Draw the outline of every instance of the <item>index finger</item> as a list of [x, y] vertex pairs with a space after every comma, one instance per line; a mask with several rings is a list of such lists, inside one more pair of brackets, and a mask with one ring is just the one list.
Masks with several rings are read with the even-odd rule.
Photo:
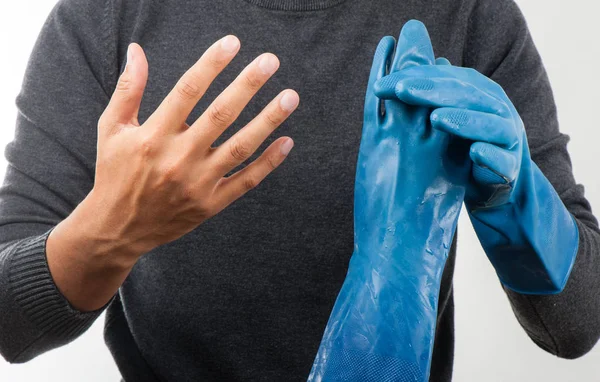
[[448, 107], [465, 109], [495, 114], [506, 117], [511, 117], [511, 108], [509, 103], [503, 98], [494, 93], [499, 86], [479, 73], [472, 69], [443, 65], [413, 67], [391, 74], [376, 82], [374, 86], [375, 95], [383, 99], [396, 98], [410, 105], [429, 107], [433, 108]]
[[193, 109], [214, 80], [231, 61], [235, 56], [239, 50], [240, 44], [239, 40], [234, 35], [229, 35], [216, 42], [204, 52], [200, 58], [192, 67], [187, 70], [149, 119], [159, 118], [163, 123], [162, 128], [174, 131], [180, 131], [186, 120]]

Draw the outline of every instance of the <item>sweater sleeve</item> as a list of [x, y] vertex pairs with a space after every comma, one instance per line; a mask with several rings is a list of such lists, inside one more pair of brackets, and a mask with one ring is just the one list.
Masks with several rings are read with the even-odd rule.
[[551, 87], [544, 66], [532, 39], [522, 13], [513, 0], [475, 0], [467, 30], [464, 49], [463, 66], [472, 67], [491, 78], [502, 86], [517, 109], [524, 123], [533, 160], [553, 186], [576, 221], [579, 231], [579, 244], [575, 264], [565, 288], [560, 294], [540, 296], [522, 295], [505, 288], [516, 317], [529, 336], [538, 346], [555, 355], [565, 358], [576, 358], [585, 354], [594, 347], [600, 335], [600, 307], [597, 297], [600, 293], [600, 232], [597, 221], [584, 194], [584, 187], [575, 181], [567, 145], [569, 137], [559, 131], [556, 108]]
[[30, 57], [20, 92], [15, 100], [18, 110], [14, 139], [6, 146], [4, 154], [8, 164], [0, 192], [0, 352], [7, 361], [17, 363], [25, 362], [48, 350], [67, 344], [86, 331], [102, 311], [81, 312], [72, 307], [57, 288], [49, 271], [45, 251], [46, 239], [54, 227], [71, 213], [93, 187], [96, 152], [97, 122], [108, 102], [110, 85], [117, 75], [107, 69], [116, 66], [110, 53], [116, 51], [108, 45], [114, 40], [109, 22], [109, 1], [87, 0], [61, 0], [52, 10], [40, 33]]

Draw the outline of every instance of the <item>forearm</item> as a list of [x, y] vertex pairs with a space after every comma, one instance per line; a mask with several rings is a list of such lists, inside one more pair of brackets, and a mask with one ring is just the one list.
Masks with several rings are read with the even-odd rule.
[[74, 211], [71, 215], [57, 225], [48, 238], [46, 248], [48, 265], [53, 279], [57, 287], [74, 308], [83, 311], [91, 311], [99, 309], [108, 303], [126, 278], [140, 254], [139, 249], [131, 243], [126, 243], [115, 234], [110, 234], [110, 227], [101, 226], [100, 209], [91, 192]]
[[594, 347], [600, 336], [600, 305], [597, 298], [600, 293], [600, 260], [598, 256], [600, 249], [600, 231], [585, 224], [582, 220], [577, 220], [579, 232], [579, 245], [575, 263], [572, 271], [564, 290], [560, 294], [543, 296], [523, 295], [505, 288], [516, 316], [529, 335], [538, 345], [551, 353], [564, 358], [576, 358], [585, 354]]
[[[531, 183], [524, 189], [530, 192], [516, 199], [515, 211], [527, 204], [534, 208], [521, 209], [519, 217], [509, 220], [502, 231], [517, 235], [505, 235], [504, 240], [528, 236], [525, 240], [519, 240], [520, 245], [507, 248], [505, 259], [511, 261], [511, 252], [520, 256], [533, 253], [532, 258], [547, 258], [556, 255], [563, 261], [571, 260], [576, 249], [575, 261], [563, 290], [553, 295], [525, 295], [505, 288], [516, 316], [532, 340], [542, 348], [561, 357], [572, 358], [585, 354], [596, 342], [600, 333], [598, 294], [600, 290], [600, 260], [598, 256], [600, 249], [600, 232], [581, 185], [576, 184], [567, 147], [569, 137], [560, 132], [552, 89], [541, 58], [536, 48], [523, 15], [514, 1], [501, 1], [485, 0], [477, 3], [470, 18], [462, 66], [475, 68], [499, 84], [514, 105], [524, 125], [532, 162], [536, 164], [563, 202], [553, 204], [561, 209], [558, 215], [550, 208], [537, 200], [539, 184]], [[552, 243], [566, 239], [562, 244], [568, 243], [573, 231], [572, 223], [559, 224], [565, 214], [564, 207], [575, 219], [578, 238], [570, 248], [560, 248]], [[529, 224], [529, 231], [523, 234], [523, 223]], [[526, 223], [522, 216], [530, 218]], [[484, 231], [490, 228], [480, 227]], [[523, 281], [528, 283], [528, 276]]]

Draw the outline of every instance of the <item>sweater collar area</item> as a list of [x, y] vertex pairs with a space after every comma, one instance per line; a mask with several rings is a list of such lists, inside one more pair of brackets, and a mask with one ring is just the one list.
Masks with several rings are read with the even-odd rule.
[[347, 0], [245, 0], [246, 2], [269, 9], [284, 11], [315, 11], [325, 9], [339, 4]]

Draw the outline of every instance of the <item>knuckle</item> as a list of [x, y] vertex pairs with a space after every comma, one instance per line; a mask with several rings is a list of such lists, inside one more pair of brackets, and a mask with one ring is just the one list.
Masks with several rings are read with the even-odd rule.
[[132, 87], [132, 81], [131, 77], [127, 74], [123, 74], [119, 79], [117, 83], [116, 88], [115, 90], [119, 92], [124, 92], [129, 91]]
[[494, 90], [495, 88], [495, 94], [497, 94], [501, 99], [505, 100], [505, 104], [506, 103], [510, 102], [510, 100], [504, 89], [501, 85], [494, 81], [492, 81], [492, 85]]
[[137, 92], [132, 91], [135, 89], [131, 89], [130, 91], [122, 93], [120, 96], [120, 103], [125, 104], [130, 104], [137, 99]]
[[100, 117], [97, 122], [97, 129], [98, 133], [102, 132], [106, 134], [111, 135], [115, 133], [119, 130], [119, 123], [115, 119], [115, 118], [105, 111]]
[[153, 156], [154, 153], [156, 149], [156, 143], [153, 137], [146, 137], [140, 141], [138, 149], [139, 152], [142, 157], [147, 158]]
[[161, 168], [160, 173], [160, 178], [165, 182], [173, 182], [177, 179], [178, 171], [179, 167], [175, 164], [166, 164]]
[[273, 156], [267, 156], [266, 159], [266, 163], [268, 167], [271, 171], [278, 167], [279, 163], [279, 161]]
[[244, 178], [242, 184], [243, 189], [247, 191], [253, 189], [259, 185], [261, 180], [254, 176], [250, 175], [249, 175], [245, 177]]
[[200, 217], [208, 217], [213, 216], [216, 214], [215, 209], [212, 204], [205, 202], [202, 201], [197, 203], [195, 207], [195, 211], [199, 218]]
[[236, 161], [241, 162], [245, 160], [249, 157], [251, 153], [248, 145], [238, 139], [233, 140], [229, 146], [229, 153], [232, 158]]
[[108, 127], [111, 124], [109, 116], [107, 114], [106, 109], [101, 115], [98, 120], [97, 123], [97, 127], [100, 128]]
[[192, 185], [188, 184], [186, 185], [182, 185], [180, 194], [181, 196], [181, 200], [184, 202], [189, 202], [194, 200], [195, 198], [196, 192], [195, 188]]
[[502, 101], [498, 101], [494, 106], [495, 112], [498, 116], [509, 117], [511, 116], [510, 108], [506, 102]]
[[480, 74], [476, 69], [472, 68], [468, 67], [470, 68], [464, 68], [465, 72], [469, 75], [472, 76], [476, 76]]
[[208, 109], [208, 117], [210, 121], [213, 125], [220, 126], [227, 126], [234, 117], [235, 115], [233, 111], [230, 107], [223, 104], [216, 103]]
[[241, 77], [242, 78], [244, 87], [245, 87], [252, 91], [258, 90], [262, 85], [262, 81], [257, 74], [251, 72]]
[[268, 112], [270, 113], [265, 113], [264, 118], [265, 123], [270, 127], [272, 128], [276, 128], [278, 126], [282, 123], [282, 117], [279, 113], [275, 112]]
[[182, 78], [179, 83], [177, 87], [177, 91], [180, 97], [184, 99], [196, 99], [201, 95], [202, 91], [201, 87], [198, 85], [196, 80], [192, 78]]
[[[188, 190], [193, 197], [192, 203], [194, 211], [199, 215], [206, 216], [212, 215], [212, 211], [214, 207], [214, 198], [212, 198], [210, 194], [202, 191], [202, 187], [198, 186], [198, 192], [192, 186]], [[199, 194], [203, 196], [199, 196]]]
[[224, 61], [221, 59], [215, 54], [209, 54], [206, 61], [209, 67], [213, 69], [220, 70], [224, 65]]

